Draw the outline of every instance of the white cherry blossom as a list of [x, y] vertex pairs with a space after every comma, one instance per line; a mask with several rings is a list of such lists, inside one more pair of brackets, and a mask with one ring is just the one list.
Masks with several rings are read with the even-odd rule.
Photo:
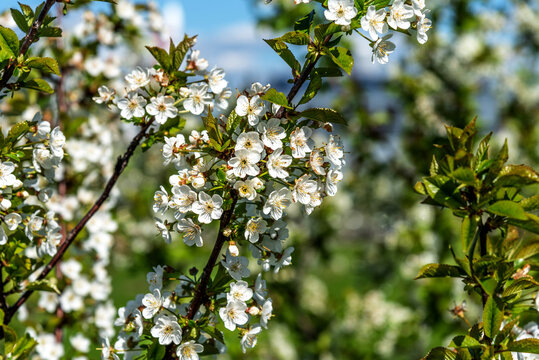
[[155, 121], [160, 124], [164, 124], [169, 118], [174, 118], [178, 115], [178, 110], [174, 104], [174, 98], [171, 96], [165, 96], [160, 93], [157, 97], [153, 97], [149, 100], [151, 101], [146, 107], [146, 111], [151, 115], [155, 117]]
[[329, 0], [327, 4], [329, 9], [324, 11], [324, 14], [327, 20], [334, 21], [336, 25], [341, 25], [346, 26], [351, 24], [351, 20], [356, 16], [358, 12], [354, 4], [354, 0]]
[[220, 218], [223, 211], [221, 207], [223, 203], [223, 199], [219, 195], [215, 194], [211, 196], [202, 191], [199, 194], [199, 200], [193, 204], [192, 209], [193, 212], [199, 215], [198, 220], [199, 222], [209, 224], [212, 220], [216, 220]]
[[172, 315], [162, 313], [158, 315], [155, 319], [155, 324], [150, 331], [152, 336], [158, 339], [160, 345], [168, 345], [172, 343], [179, 345], [181, 341], [182, 337], [182, 331], [180, 326], [176, 318]]
[[228, 165], [232, 167], [232, 171], [234, 175], [241, 178], [245, 178], [247, 175], [251, 176], [255, 176], [259, 174], [259, 167], [256, 165], [261, 158], [260, 153], [254, 151], [250, 151], [245, 149], [242, 149], [235, 151], [234, 156], [228, 161]]
[[264, 205], [263, 210], [263, 214], [269, 214], [275, 221], [281, 218], [283, 214], [283, 210], [291, 204], [291, 193], [289, 189], [285, 188], [281, 188], [280, 190], [275, 190], [270, 194], [268, 199]]
[[387, 32], [388, 28], [387, 24], [385, 20], [387, 12], [386, 12], [385, 8], [382, 8], [377, 11], [375, 6], [372, 5], [368, 7], [366, 15], [361, 19], [361, 26], [363, 30], [368, 32], [373, 41], [375, 41], [379, 38], [378, 34], [382, 34]]
[[203, 240], [201, 234], [201, 227], [193, 222], [190, 218], [186, 218], [178, 221], [176, 225], [178, 232], [183, 233], [183, 240], [186, 245], [191, 246], [195, 244], [197, 247], [201, 247], [203, 244]]
[[312, 134], [312, 129], [306, 126], [300, 127], [302, 128], [297, 128], [291, 133], [290, 138], [290, 147], [292, 150], [292, 156], [295, 158], [305, 158], [306, 154], [312, 151], [314, 146], [314, 141], [310, 138]]
[[404, 4], [404, 0], [395, 0], [391, 6], [390, 12], [387, 21], [388, 25], [392, 28], [396, 30], [399, 28], [404, 29], [409, 29], [411, 20], [414, 18], [414, 11], [412, 7]]
[[204, 349], [203, 345], [197, 343], [193, 340], [188, 341], [182, 344], [177, 348], [176, 353], [179, 359], [180, 360], [199, 360], [198, 353], [203, 353]]
[[237, 100], [235, 111], [239, 116], [247, 116], [249, 124], [253, 126], [257, 125], [260, 117], [264, 114], [265, 107], [259, 95], [255, 95], [250, 99], [245, 96], [246, 95], [241, 95]]
[[228, 330], [233, 331], [235, 330], [237, 325], [243, 325], [247, 323], [249, 319], [249, 315], [246, 313], [247, 305], [243, 302], [234, 300], [227, 303], [227, 307], [219, 309], [219, 314], [224, 323], [225, 326]]
[[284, 128], [280, 126], [280, 119], [275, 118], [271, 118], [266, 122], [260, 122], [257, 128], [258, 132], [262, 133], [261, 139], [264, 145], [268, 147], [273, 150], [283, 147], [282, 139], [286, 138], [286, 133]]
[[122, 98], [117, 101], [117, 107], [121, 110], [120, 115], [124, 118], [128, 120], [132, 119], [134, 117], [141, 117], [145, 115], [144, 107], [147, 103], [146, 99], [136, 93], [129, 93], [126, 98]]

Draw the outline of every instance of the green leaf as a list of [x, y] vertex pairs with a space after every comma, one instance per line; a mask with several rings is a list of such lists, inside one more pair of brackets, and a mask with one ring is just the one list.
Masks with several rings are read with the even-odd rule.
[[19, 5], [22, 11], [25, 16], [33, 19], [35, 14], [31, 7], [25, 4], [23, 4], [19, 2]]
[[539, 283], [534, 280], [531, 276], [527, 276], [527, 277], [520, 278], [514, 281], [509, 285], [506, 287], [502, 294], [502, 297], [506, 297], [519, 293], [524, 290], [532, 288], [539, 286]]
[[447, 348], [441, 347], [438, 347], [434, 348], [426, 355], [425, 360], [456, 360], [457, 358], [457, 354], [451, 350]]
[[467, 185], [474, 185], [475, 181], [475, 176], [474, 172], [470, 169], [468, 168], [460, 167], [455, 170], [452, 174], [453, 177], [457, 180]]
[[21, 87], [36, 90], [50, 94], [54, 93], [54, 91], [50, 85], [45, 81], [45, 80], [37, 78], [39, 79], [34, 79], [20, 83]]
[[315, 69], [315, 70], [320, 77], [340, 77], [343, 75], [342, 74], [341, 70], [337, 67], [319, 67]]
[[320, 89], [322, 85], [322, 79], [317, 70], [315, 70], [311, 73], [310, 78], [311, 78], [307, 88], [304, 94], [298, 104], [299, 105], [309, 102], [318, 92]]
[[498, 282], [496, 279], [492, 278], [487, 278], [487, 279], [480, 281], [481, 286], [485, 292], [489, 295], [494, 295], [494, 293], [497, 287], [498, 283]]
[[460, 267], [452, 265], [444, 264], [438, 264], [434, 263], [432, 264], [428, 264], [423, 266], [420, 270], [418, 274], [415, 279], [429, 278], [446, 277], [462, 277], [466, 275], [466, 274]]
[[518, 322], [518, 319], [515, 319], [505, 325], [502, 329], [496, 336], [495, 341], [495, 345], [498, 345], [502, 343], [511, 333], [513, 329]]
[[17, 335], [14, 329], [6, 325], [0, 324], [0, 325], [3, 329], [4, 333], [5, 347], [5, 352], [10, 354], [13, 350], [17, 342]]
[[539, 194], [538, 194], [531, 197], [522, 199], [519, 203], [525, 211], [533, 211], [539, 209]]
[[[175, 71], [175, 70], [179, 69], [186, 55], [190, 48], [194, 47], [196, 40], [196, 36], [190, 37], [185, 33], [183, 40], [175, 47], [174, 51], [169, 54], [172, 68], [171, 71]], [[172, 46], [172, 38], [171, 41], [171, 48]]]
[[45, 280], [40, 280], [29, 283], [26, 287], [26, 290], [39, 290], [43, 291], [54, 292], [58, 294], [59, 295], [61, 294], [58, 288], [57, 289], [56, 281], [53, 280], [55, 279], [43, 279]]
[[470, 336], [466, 335], [458, 335], [453, 338], [449, 346], [449, 347], [454, 348], [460, 347], [461, 348], [480, 347], [482, 346], [478, 340]]
[[539, 234], [539, 217], [533, 214], [529, 213], [527, 213], [527, 220], [508, 219], [507, 221], [509, 224], [517, 226], [521, 228], [537, 234]]
[[236, 114], [235, 110], [232, 110], [227, 119], [226, 130], [229, 134], [236, 129], [239, 125], [242, 119], [242, 117]]
[[351, 76], [351, 73], [354, 62], [352, 55], [349, 49], [342, 47], [335, 47], [329, 50], [329, 54], [334, 63], [343, 69], [347, 73]]
[[499, 299], [494, 296], [489, 296], [484, 307], [483, 314], [483, 325], [485, 333], [488, 337], [492, 338], [499, 332], [503, 318], [503, 304]]
[[506, 200], [501, 200], [487, 207], [487, 211], [494, 214], [507, 217], [514, 219], [521, 220], [527, 220], [528, 218], [523, 208], [517, 203], [512, 201]]
[[284, 42], [278, 39], [264, 39], [265, 42], [285, 61], [289, 66], [292, 69], [299, 72], [301, 68], [300, 64]]
[[308, 34], [304, 32], [300, 31], [293, 31], [287, 33], [280, 37], [278, 39], [290, 44], [297, 45], [308, 45], [310, 42], [310, 38]]
[[521, 246], [517, 249], [515, 249], [514, 254], [511, 255], [510, 259], [526, 259], [531, 257], [534, 256], [539, 253], [539, 239], [534, 239], [526, 242]]
[[11, 12], [13, 19], [19, 28], [22, 32], [27, 33], [30, 28], [30, 24], [23, 14], [18, 10], [13, 8], [12, 7]]
[[6, 138], [6, 142], [13, 143], [14, 143], [18, 140], [20, 136], [24, 134], [29, 130], [29, 126], [28, 122], [24, 121], [18, 123], [11, 127]]
[[217, 124], [217, 119], [215, 119], [211, 112], [209, 112], [207, 117], [202, 117], [203, 123], [205, 128], [208, 132], [209, 138], [215, 142], [219, 145], [223, 145], [223, 140]]
[[27, 332], [24, 337], [20, 338], [18, 342], [17, 342], [12, 350], [10, 359], [27, 359], [30, 353], [37, 345], [37, 341], [32, 338]]
[[214, 327], [214, 326], [209, 325], [205, 327], [201, 330], [208, 334], [213, 338], [217, 340], [222, 343], [224, 343], [224, 338], [223, 333]]
[[539, 174], [532, 168], [528, 166], [524, 165], [506, 165], [501, 170], [495, 184], [498, 187], [521, 187], [527, 185], [539, 183]]
[[300, 31], [309, 34], [311, 30], [311, 28], [315, 13], [314, 9], [313, 11], [310, 12], [310, 13], [303, 17], [295, 21], [294, 28], [295, 31]]
[[18, 56], [19, 48], [19, 41], [16, 33], [12, 30], [6, 27], [0, 25], [0, 61], [12, 58], [16, 58]]
[[511, 342], [507, 346], [507, 350], [514, 352], [528, 353], [539, 354], [539, 339], [533, 338], [527, 338], [529, 339], [525, 339]]
[[467, 215], [463, 220], [461, 226], [461, 238], [462, 248], [464, 252], [468, 252], [470, 246], [476, 233], [477, 223], [476, 219], [474, 215]]
[[147, 359], [163, 359], [165, 355], [166, 350], [165, 346], [161, 346], [156, 340], [148, 350], [148, 355]]
[[41, 70], [46, 73], [52, 73], [61, 76], [57, 61], [55, 59], [48, 57], [34, 57], [28, 59], [25, 64], [29, 67]]
[[157, 47], [144, 46], [146, 47], [146, 48], [151, 54], [154, 58], [161, 66], [166, 72], [170, 72], [171, 70], [171, 62], [169, 56], [169, 55], [164, 49]]
[[270, 88], [261, 99], [265, 100], [284, 107], [290, 109], [292, 108], [288, 105], [288, 101], [285, 94], [281, 92], [279, 92], [273, 88]]
[[340, 113], [332, 109], [324, 108], [310, 108], [299, 113], [300, 116], [306, 118], [324, 123], [328, 122], [336, 124], [347, 124], [346, 120], [343, 117]]
[[459, 193], [457, 184], [449, 178], [445, 176], [441, 175], [432, 176], [423, 178], [423, 183], [428, 194], [431, 198], [439, 204], [453, 209], [459, 208], [463, 205], [462, 200]]
[[58, 27], [45, 27], [38, 32], [38, 36], [43, 37], [61, 37], [62, 35], [62, 29]]

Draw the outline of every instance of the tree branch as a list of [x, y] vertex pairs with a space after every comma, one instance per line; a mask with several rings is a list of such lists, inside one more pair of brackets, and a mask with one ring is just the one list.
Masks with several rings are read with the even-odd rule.
[[[26, 54], [30, 46], [34, 41], [38, 31], [43, 23], [44, 19], [51, 8], [56, 2], [56, 0], [47, 0], [38, 17], [34, 22], [26, 35], [23, 40], [23, 43], [19, 51], [19, 56]], [[16, 62], [11, 61], [7, 67], [5, 68], [4, 73], [0, 81], [0, 91], [5, 88], [13, 73], [15, 69]]]
[[[294, 80], [294, 83], [287, 96], [287, 100], [289, 104], [297, 94], [301, 87], [306, 81], [310, 75], [310, 74], [315, 67], [318, 61], [321, 57], [321, 53], [318, 53], [313, 61], [310, 62], [303, 70], [299, 77]], [[277, 113], [275, 117], [278, 118], [283, 118], [286, 112], [286, 108], [281, 107]], [[328, 35], [324, 40], [321, 45], [322, 46], [326, 45], [331, 39], [332, 35]]]
[[[143, 125], [139, 133], [132, 140], [123, 156], [119, 157], [116, 164], [115, 169], [113, 174], [107, 183], [103, 192], [99, 198], [85, 215], [73, 229], [69, 233], [65, 240], [61, 243], [56, 253], [39, 275], [36, 280], [40, 280], [44, 279], [60, 260], [74, 240], [94, 214], [98, 211], [101, 206], [108, 198], [112, 189], [116, 183], [119, 177], [127, 165], [131, 157], [150, 126], [155, 119], [153, 118]], [[34, 291], [28, 290], [21, 295], [21, 296], [14, 305], [10, 307], [5, 316], [4, 324], [8, 324], [15, 313], [29, 297]]]

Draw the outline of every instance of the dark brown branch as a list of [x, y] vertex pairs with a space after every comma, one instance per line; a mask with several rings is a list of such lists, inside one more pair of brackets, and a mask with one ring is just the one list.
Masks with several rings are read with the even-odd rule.
[[[306, 81], [315, 67], [318, 61], [321, 57], [321, 54], [317, 54], [314, 60], [312, 61], [304, 68], [299, 77], [294, 80], [294, 83], [287, 96], [287, 100], [289, 104], [294, 98], [297, 94], [301, 87]], [[286, 108], [281, 107], [277, 113], [275, 118], [282, 118], [285, 116]], [[327, 35], [321, 45], [322, 46], [326, 45], [331, 39], [331, 35]]]
[[[36, 37], [38, 31], [42, 25], [45, 18], [47, 14], [51, 8], [56, 2], [56, 0], [47, 0], [38, 17], [34, 22], [26, 35], [23, 40], [23, 43], [19, 51], [19, 56], [26, 54], [30, 46], [34, 41]], [[6, 68], [2, 77], [0, 81], [0, 91], [5, 88], [8, 82], [13, 74], [16, 65], [16, 61], [11, 61]]]
[[[116, 183], [119, 177], [127, 165], [131, 157], [148, 130], [153, 121], [153, 118], [143, 125], [139, 133], [132, 140], [123, 156], [119, 157], [116, 164], [115, 169], [113, 174], [107, 183], [103, 193], [86, 214], [79, 222], [69, 233], [66, 239], [60, 245], [57, 252], [45, 267], [36, 280], [40, 280], [44, 279], [60, 260], [69, 247], [91, 218], [99, 209], [109, 196], [112, 189]], [[29, 297], [34, 292], [28, 289], [7, 312], [4, 320], [4, 324], [8, 324], [15, 313]]]

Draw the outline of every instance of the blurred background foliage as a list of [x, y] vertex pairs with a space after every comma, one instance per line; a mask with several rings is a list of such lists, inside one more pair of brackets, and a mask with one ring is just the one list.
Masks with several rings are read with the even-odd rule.
[[[494, 132], [494, 140], [499, 144], [508, 138], [510, 163], [525, 163], [535, 168], [539, 165], [539, 5], [536, 1], [508, 0], [428, 0], [434, 26], [425, 45], [419, 46], [414, 38], [399, 34], [396, 52], [390, 56], [390, 65], [374, 73], [362, 69], [362, 61], [357, 61], [351, 77], [331, 79], [322, 100], [345, 115], [350, 125], [334, 129], [343, 137], [348, 152], [345, 179], [336, 197], [329, 199], [308, 218], [299, 213], [291, 215], [289, 244], [294, 246], [293, 266], [269, 277], [267, 284], [274, 302], [274, 316], [267, 332], [263, 332], [255, 349], [242, 355], [238, 339], [228, 339], [229, 351], [222, 359], [381, 359], [404, 360], [422, 358], [430, 348], [447, 344], [452, 336], [467, 329], [467, 325], [449, 311], [465, 300], [468, 317], [472, 323], [481, 316], [479, 299], [468, 297], [462, 290], [463, 284], [450, 280], [413, 280], [421, 266], [430, 262], [453, 262], [447, 248], [452, 244], [457, 246], [460, 225], [449, 212], [420, 204], [422, 198], [413, 191], [413, 185], [427, 172], [436, 144], [445, 143], [444, 124], [462, 127], [477, 114], [480, 133]], [[211, 248], [194, 249], [184, 246], [179, 238], [167, 247], [155, 228], [151, 206], [154, 192], [172, 175], [164, 172], [159, 148], [154, 148], [146, 153], [137, 155], [120, 181], [117, 217], [120, 228], [116, 235], [111, 270], [114, 306], [120, 307], [147, 287], [145, 274], [155, 265], [167, 264], [182, 272], [196, 265], [201, 270]], [[260, 27], [280, 33], [290, 30], [295, 20], [310, 11], [309, 5], [295, 6], [292, 0], [275, 0], [262, 12], [263, 0], [245, 0], [251, 4]], [[370, 49], [365, 41], [356, 36], [348, 44], [358, 59], [367, 57]], [[270, 82], [282, 91], [288, 86], [280, 76]], [[81, 109], [69, 109], [70, 117]]]

